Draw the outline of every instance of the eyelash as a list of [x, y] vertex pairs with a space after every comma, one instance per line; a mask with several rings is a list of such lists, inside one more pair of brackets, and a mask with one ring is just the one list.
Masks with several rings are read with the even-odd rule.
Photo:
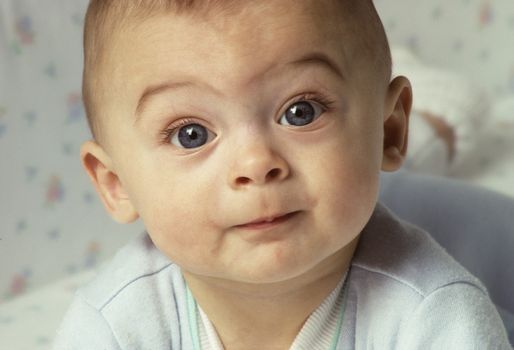
[[[321, 93], [312, 93], [308, 92], [310, 93], [305, 93], [295, 98], [288, 104], [288, 108], [292, 105], [298, 102], [303, 101], [308, 101], [318, 103], [322, 108], [324, 113], [331, 111], [335, 102], [334, 100]], [[191, 118], [185, 118], [178, 121], [173, 124], [168, 128], [159, 133], [162, 137], [161, 140], [163, 143], [167, 143], [172, 135], [184, 126], [196, 123], [202, 124]]]
[[189, 118], [185, 118], [178, 121], [173, 124], [168, 128], [164, 130], [160, 133], [162, 137], [161, 136], [161, 140], [163, 143], [167, 143], [173, 134], [183, 127], [190, 124], [197, 123], [194, 119]]
[[295, 98], [289, 103], [287, 108], [296, 103], [302, 101], [306, 101], [315, 102], [319, 104], [322, 108], [324, 113], [332, 111], [333, 106], [335, 103], [335, 101], [327, 96], [323, 94], [319, 93], [312, 93], [308, 92], [310, 93], [305, 93]]

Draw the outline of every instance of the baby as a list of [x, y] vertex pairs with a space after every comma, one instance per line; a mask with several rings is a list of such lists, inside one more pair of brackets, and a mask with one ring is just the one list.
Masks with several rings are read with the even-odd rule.
[[408, 117], [412, 100], [409, 82], [404, 76], [391, 80], [390, 52], [382, 26], [371, 0], [202, 0], [92, 0], [86, 17], [85, 36], [84, 100], [94, 140], [86, 142], [81, 149], [81, 160], [110, 216], [122, 224], [142, 218], [147, 232], [119, 252], [112, 262], [91, 283], [79, 290], [58, 334], [54, 349], [336, 349], [509, 348], [503, 325], [482, 284], [462, 268], [424, 232], [397, 219], [377, 201], [380, 170], [393, 171], [401, 166], [407, 147]]

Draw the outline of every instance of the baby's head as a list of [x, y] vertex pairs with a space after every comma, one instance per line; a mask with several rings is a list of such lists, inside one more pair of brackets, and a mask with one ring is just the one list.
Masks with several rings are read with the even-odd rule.
[[266, 0], [260, 1], [126, 0], [92, 0], [86, 20], [85, 40], [84, 99], [88, 116], [96, 142], [86, 142], [81, 151], [82, 160], [109, 213], [119, 222], [130, 222], [141, 217], [150, 236], [157, 247], [190, 274], [241, 282], [266, 283], [285, 281], [295, 277], [321, 273], [330, 263], [351, 252], [359, 234], [371, 215], [377, 199], [379, 170], [395, 170], [400, 166], [406, 149], [407, 119], [411, 100], [409, 82], [404, 77], [390, 81], [391, 69], [390, 54], [383, 28], [370, 0]]

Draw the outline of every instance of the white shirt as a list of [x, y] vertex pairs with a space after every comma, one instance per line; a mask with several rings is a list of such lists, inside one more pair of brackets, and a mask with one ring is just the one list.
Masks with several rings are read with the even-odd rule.
[[[335, 349], [339, 338], [344, 311], [345, 291], [344, 287], [347, 273], [345, 273], [343, 277], [335, 288], [309, 317], [291, 345], [290, 350], [320, 350]], [[196, 310], [199, 342], [202, 348], [194, 350], [224, 350], [223, 346], [213, 325], [199, 305], [197, 305]]]

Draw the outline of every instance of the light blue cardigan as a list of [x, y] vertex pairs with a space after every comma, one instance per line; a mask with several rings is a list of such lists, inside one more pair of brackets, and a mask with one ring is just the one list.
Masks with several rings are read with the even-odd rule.
[[484, 283], [504, 322], [510, 337], [511, 344], [514, 344], [514, 198], [457, 180], [415, 173], [402, 170], [394, 173], [383, 173], [381, 177], [381, 187], [380, 200], [399, 217], [424, 229], [461, 264]]

